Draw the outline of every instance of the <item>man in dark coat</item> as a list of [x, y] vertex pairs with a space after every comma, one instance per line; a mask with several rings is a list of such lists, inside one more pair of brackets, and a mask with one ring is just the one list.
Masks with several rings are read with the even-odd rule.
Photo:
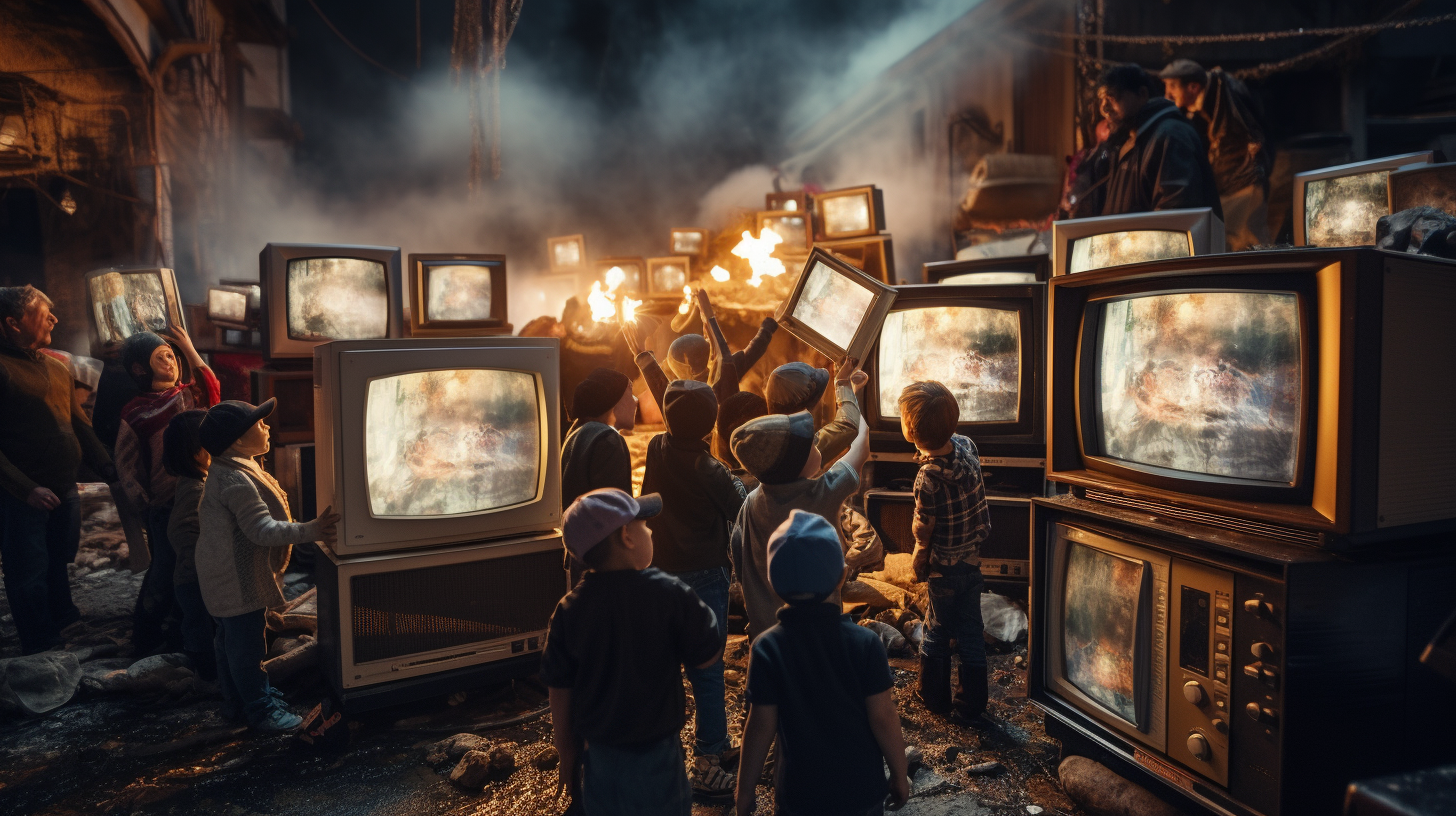
[[1124, 65], [1107, 69], [1100, 78], [1097, 92], [1102, 114], [1113, 123], [1113, 133], [1107, 143], [1114, 152], [1101, 215], [1108, 215], [1191, 208], [1210, 207], [1222, 218], [1222, 211], [1212, 170], [1199, 134], [1173, 102], [1161, 96], [1161, 83], [1136, 65]]

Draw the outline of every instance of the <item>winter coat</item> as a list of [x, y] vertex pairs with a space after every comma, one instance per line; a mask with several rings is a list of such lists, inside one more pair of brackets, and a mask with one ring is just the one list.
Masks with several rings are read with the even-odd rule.
[[1211, 207], [1221, 219], [1222, 213], [1217, 189], [1204, 145], [1196, 130], [1171, 100], [1159, 97], [1148, 101], [1132, 120], [1109, 137], [1109, 144], [1115, 151], [1106, 187], [1106, 196], [1101, 214], [1110, 215], [1190, 208]]

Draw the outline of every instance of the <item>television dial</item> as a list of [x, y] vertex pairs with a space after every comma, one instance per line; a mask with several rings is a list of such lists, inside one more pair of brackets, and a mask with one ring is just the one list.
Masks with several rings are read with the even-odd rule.
[[1206, 695], [1203, 688], [1199, 682], [1195, 681], [1188, 681], [1183, 688], [1183, 695], [1188, 702], [1194, 705], [1202, 705], [1206, 699]]
[[1250, 647], [1250, 651], [1255, 658], [1261, 660], [1268, 660], [1272, 658], [1274, 651], [1273, 647], [1269, 644], [1265, 642], [1255, 642]]
[[1223, 717], [1217, 717], [1212, 720], [1212, 724], [1217, 732], [1223, 735], [1227, 735], [1229, 731], [1229, 724]]
[[1212, 752], [1206, 736], [1196, 732], [1189, 735], [1187, 739], [1187, 747], [1190, 753], [1196, 758], [1200, 760], [1207, 761], [1211, 759]]
[[1269, 602], [1256, 599], [1250, 599], [1243, 602], [1244, 610], [1249, 613], [1262, 616], [1272, 616], [1273, 612], [1273, 606]]
[[1246, 705], [1245, 710], [1249, 717], [1255, 721], [1267, 724], [1272, 724], [1277, 720], [1277, 714], [1273, 709], [1265, 707], [1261, 707], [1255, 702], [1251, 702]]

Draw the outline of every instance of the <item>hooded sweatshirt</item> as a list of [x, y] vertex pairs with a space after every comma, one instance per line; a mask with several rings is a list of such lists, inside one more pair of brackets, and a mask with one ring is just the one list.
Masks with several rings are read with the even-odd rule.
[[1216, 215], [1223, 217], [1216, 184], [1205, 146], [1194, 127], [1170, 100], [1159, 97], [1150, 100], [1122, 127], [1109, 138], [1109, 146], [1115, 151], [1106, 186], [1106, 195], [1101, 214], [1108, 215], [1188, 208], [1211, 207]]
[[921, 465], [913, 487], [917, 518], [923, 523], [933, 525], [930, 538], [931, 562], [944, 566], [962, 564], [979, 565], [979, 545], [988, 537], [991, 528], [979, 457], [973, 442], [965, 436], [955, 434], [952, 438], [952, 451], [942, 456], [916, 455]]

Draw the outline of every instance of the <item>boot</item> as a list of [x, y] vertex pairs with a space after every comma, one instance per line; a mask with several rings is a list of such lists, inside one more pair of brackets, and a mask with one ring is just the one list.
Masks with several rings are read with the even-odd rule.
[[988, 698], [988, 679], [986, 666], [968, 666], [962, 662], [959, 669], [959, 686], [954, 702], [957, 713], [968, 720], [974, 720], [982, 716], [986, 710]]
[[949, 657], [929, 657], [921, 655], [920, 660], [918, 689], [914, 695], [925, 707], [929, 711], [936, 714], [947, 714], [951, 708], [951, 690], [950, 685], [951, 665]]

